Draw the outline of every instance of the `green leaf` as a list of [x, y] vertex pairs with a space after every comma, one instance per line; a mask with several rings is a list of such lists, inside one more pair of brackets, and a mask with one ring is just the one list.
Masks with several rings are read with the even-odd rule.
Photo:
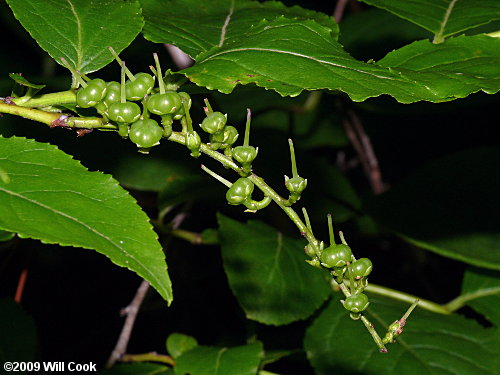
[[220, 215], [219, 220], [222, 254], [224, 265], [230, 286], [248, 318], [266, 324], [281, 325], [290, 323], [294, 321], [307, 318], [323, 303], [330, 293], [327, 275], [319, 270], [310, 266], [304, 261], [306, 257], [303, 250], [306, 243], [302, 240], [295, 240], [284, 236], [279, 232], [259, 221], [250, 221], [245, 224]]
[[350, 54], [359, 59], [363, 60], [380, 58], [388, 52], [401, 47], [416, 40], [426, 39], [430, 38], [432, 34], [418, 26], [394, 15], [384, 10], [375, 8], [370, 8], [359, 12], [347, 14], [340, 24], [341, 30], [339, 37], [339, 41]]
[[471, 268], [465, 272], [462, 288], [462, 293], [460, 297], [468, 300], [467, 305], [471, 306], [473, 309], [482, 314], [491, 322], [497, 326], [500, 326], [500, 272], [475, 268]]
[[404, 1], [382, 0], [360, 0], [366, 3], [386, 10], [398, 16], [408, 20], [434, 33], [436, 42], [442, 42], [444, 38], [471, 28], [491, 22], [491, 21], [500, 19], [500, 3], [496, 0], [483, 0], [479, 1], [473, 0], [426, 0]]
[[[330, 30], [311, 20], [300, 22], [283, 18], [279, 18], [272, 21], [264, 20], [242, 36], [199, 55], [195, 65], [182, 71], [191, 80], [198, 85], [228, 93], [232, 91], [236, 85], [254, 83], [258, 86], [274, 90], [283, 95], [297, 96], [302, 90], [325, 89], [346, 92], [353, 101], [360, 101], [385, 94], [391, 95], [399, 102], [408, 103], [424, 100], [435, 102], [452, 100], [480, 90], [490, 93], [499, 91], [498, 73], [500, 57], [500, 40], [495, 38], [480, 36], [461, 38], [448, 49], [446, 43], [442, 45], [434, 45], [427, 41], [428, 49], [440, 52], [444, 50], [447, 55], [446, 64], [442, 60], [437, 62], [431, 58], [426, 62], [433, 64], [439, 71], [435, 73], [427, 71], [411, 70], [404, 66], [393, 68], [387, 64], [387, 60], [382, 60], [383, 66], [373, 63], [367, 63], [354, 59], [343, 50], [341, 45], [330, 37]], [[477, 61], [484, 59], [485, 66], [469, 67], [466, 63], [467, 58]], [[472, 51], [470, 45], [478, 41], [480, 37], [484, 38], [478, 50]], [[455, 79], [447, 86], [442, 77], [443, 72]], [[469, 78], [469, 71], [476, 72], [473, 76]], [[450, 93], [450, 87], [457, 90]], [[454, 83], [462, 83], [464, 87]]]
[[226, 347], [222, 348], [199, 346], [185, 353], [176, 360], [175, 373], [177, 375], [256, 375], [263, 351], [261, 342], [253, 344], [229, 348]]
[[445, 256], [477, 266], [500, 270], [499, 232], [500, 222], [499, 216], [500, 198], [498, 191], [498, 184], [494, 178], [500, 169], [500, 149], [473, 149], [451, 155], [435, 161], [417, 171], [387, 193], [366, 202], [368, 212], [378, 223], [395, 232], [416, 245]]
[[167, 351], [174, 359], [180, 356], [184, 353], [198, 346], [197, 340], [191, 336], [183, 334], [177, 333], [173, 333], [168, 336], [166, 341], [166, 345]]
[[142, 363], [120, 363], [113, 366], [112, 368], [99, 371], [99, 375], [174, 375], [174, 372], [169, 368], [163, 365], [151, 363]]
[[209, 2], [201, 2], [197, 0], [177, 0], [171, 1], [141, 0], [145, 20], [144, 33], [145, 38], [156, 43], [167, 43], [176, 45], [186, 53], [194, 58], [216, 46], [220, 47], [234, 39], [239, 39], [255, 24], [264, 19], [270, 20], [280, 16], [300, 20], [313, 19], [318, 23], [328, 28], [332, 38], [336, 38], [338, 34], [338, 27], [331, 17], [325, 14], [304, 9], [297, 6], [291, 7], [285, 7], [281, 2], [273, 1], [260, 2], [245, 0], [213, 0]]
[[61, 64], [60, 58], [64, 57], [73, 67], [83, 73], [87, 73], [95, 71], [106, 65], [114, 59], [107, 47], [112, 46], [118, 54], [131, 43], [141, 30], [144, 22], [142, 18], [139, 3], [135, 0], [104, 0], [100, 1], [78, 0], [53, 0], [49, 1], [27, 0], [7, 0], [15, 16], [41, 47], [55, 60]]
[[13, 362], [27, 362], [35, 360], [36, 341], [36, 330], [35, 325], [31, 317], [24, 310], [21, 306], [10, 299], [0, 299], [0, 363]]
[[444, 43], [436, 45], [426, 40], [416, 42], [390, 53], [378, 62], [379, 65], [398, 70], [407, 77], [430, 87], [438, 92], [442, 98], [456, 98], [464, 97], [480, 89], [485, 92], [491, 94], [498, 92], [500, 87], [500, 39], [481, 35], [474, 36], [461, 36], [449, 39]]
[[167, 160], [150, 155], [144, 155], [136, 153], [123, 155], [112, 169], [113, 176], [124, 186], [137, 190], [144, 191], [148, 191], [163, 192], [164, 195], [172, 198], [187, 190], [188, 188], [198, 186], [205, 181], [204, 176], [200, 173], [199, 168], [195, 168], [194, 164], [188, 164], [178, 160]]
[[171, 285], [165, 261], [165, 256], [146, 215], [140, 209], [130, 195], [117, 184], [110, 176], [97, 172], [89, 172], [80, 164], [54, 146], [22, 138], [0, 138], [0, 168], [6, 171], [10, 178], [10, 183], [0, 182], [0, 229], [18, 233], [20, 237], [26, 237], [38, 239], [45, 243], [55, 243], [65, 246], [77, 246], [96, 250], [110, 258], [117, 265], [128, 268], [145, 279], [170, 303], [172, 299]]
[[20, 74], [16, 73], [9, 73], [9, 77], [14, 80], [17, 84], [31, 88], [37, 89], [39, 90], [45, 87], [47, 85], [35, 84], [34, 84], [30, 82]]
[[11, 232], [0, 230], [0, 242], [3, 242], [11, 240], [15, 235], [16, 234]]
[[[457, 375], [498, 374], [500, 370], [500, 332], [495, 328], [485, 329], [474, 321], [458, 315], [439, 315], [417, 308], [407, 321], [404, 331], [395, 344], [388, 344], [389, 353], [379, 353], [377, 347], [361, 321], [352, 321], [336, 297], [307, 330], [304, 345], [307, 355], [318, 375], [328, 375], [336, 373], [349, 374], [392, 375], [400, 374], [409, 375]], [[408, 306], [396, 301], [369, 295], [371, 304], [366, 315], [372, 322], [379, 333], [383, 335], [389, 324], [402, 317]]]

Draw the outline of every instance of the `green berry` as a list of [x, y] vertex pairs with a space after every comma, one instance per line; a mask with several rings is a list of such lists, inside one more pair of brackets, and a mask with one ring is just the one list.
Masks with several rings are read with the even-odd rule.
[[131, 102], [127, 102], [123, 103], [118, 102], [110, 104], [108, 115], [109, 119], [115, 122], [124, 123], [132, 123], [136, 121], [140, 118], [141, 112], [140, 107], [135, 103]]
[[178, 109], [182, 107], [182, 100], [180, 96], [177, 92], [173, 91], [168, 91], [162, 94], [156, 94], [149, 97], [146, 104], [149, 111], [154, 114], [160, 115], [171, 114], [175, 113]]
[[155, 79], [150, 74], [144, 73], [139, 73], [135, 75], [135, 80], [127, 80], [125, 87], [126, 96], [127, 100], [134, 101], [142, 100], [144, 97], [150, 93], [154, 86]]
[[233, 205], [237, 205], [241, 204], [247, 200], [251, 199], [251, 196], [254, 189], [254, 184], [247, 178], [239, 178], [236, 182], [235, 181], [226, 193], [226, 198], [229, 203]]
[[364, 277], [366, 277], [371, 273], [373, 266], [372, 267], [372, 262], [367, 258], [360, 258], [354, 262], [349, 266], [349, 270], [355, 279], [360, 279]]
[[76, 95], [76, 102], [79, 107], [84, 108], [88, 108], [93, 107], [99, 102], [103, 99], [106, 94], [107, 84], [101, 79], [95, 79], [88, 82], [86, 87], [79, 89]]
[[226, 126], [224, 129], [224, 133], [223, 143], [225, 143], [229, 145], [231, 145], [235, 143], [239, 135], [237, 130], [235, 127], [231, 126]]
[[203, 130], [208, 133], [211, 134], [217, 133], [223, 129], [227, 121], [227, 117], [220, 112], [212, 112], [207, 114], [207, 116], [200, 125]]
[[[181, 102], [183, 99], [186, 103], [188, 107], [188, 109], [190, 109], [192, 104], [192, 100], [190, 96], [185, 92], [178, 92], [178, 93], [181, 98]], [[185, 114], [184, 106], [182, 104], [174, 114], [174, 120], [180, 120]]]
[[354, 294], [346, 298], [345, 302], [344, 303], [344, 308], [349, 311], [353, 313], [358, 313], [363, 311], [368, 307], [369, 303], [368, 297], [365, 294], [362, 293], [358, 294]]
[[159, 144], [163, 134], [163, 130], [156, 121], [151, 119], [145, 120], [139, 120], [133, 123], [130, 128], [129, 135], [130, 140], [136, 144], [140, 148], [149, 148]]
[[258, 153], [258, 149], [252, 146], [238, 146], [233, 149], [233, 155], [236, 160], [242, 164], [250, 164], [253, 162], [256, 157]]
[[323, 250], [320, 256], [320, 260], [323, 265], [328, 268], [342, 267], [346, 265], [346, 263], [352, 261], [352, 252], [349, 246], [342, 244], [333, 245]]
[[300, 195], [307, 185], [307, 179], [301, 178], [303, 177], [297, 177], [289, 178], [285, 175], [285, 184], [287, 188], [290, 193]]
[[120, 85], [117, 81], [112, 81], [107, 83], [107, 87], [106, 94], [102, 101], [106, 104], [107, 108], [108, 107], [113, 103], [121, 102], [120, 101]]

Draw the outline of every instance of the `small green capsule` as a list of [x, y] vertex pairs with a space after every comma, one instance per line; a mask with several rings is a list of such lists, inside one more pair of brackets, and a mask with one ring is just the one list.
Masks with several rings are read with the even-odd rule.
[[229, 203], [233, 205], [237, 205], [241, 204], [250, 199], [254, 189], [254, 184], [247, 178], [239, 178], [236, 182], [231, 185], [226, 194], [226, 198]]
[[352, 262], [352, 252], [349, 246], [342, 244], [333, 245], [323, 250], [320, 256], [320, 260], [323, 265], [328, 268], [344, 267], [347, 262]]
[[344, 303], [344, 308], [349, 311], [353, 313], [358, 313], [363, 311], [368, 307], [369, 303], [368, 297], [365, 294], [362, 293], [358, 294], [354, 294], [346, 298], [345, 302]]

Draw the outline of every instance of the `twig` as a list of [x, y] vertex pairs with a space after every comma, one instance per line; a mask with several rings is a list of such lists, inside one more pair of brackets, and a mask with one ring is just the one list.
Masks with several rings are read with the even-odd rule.
[[173, 61], [176, 66], [181, 70], [189, 67], [193, 65], [193, 61], [190, 57], [177, 47], [173, 45], [169, 44], [165, 44], [165, 46]]
[[347, 4], [349, 0], [338, 0], [336, 5], [335, 8], [333, 16], [336, 23], [339, 23], [343, 17], [344, 11]]
[[343, 124], [347, 136], [352, 144], [358, 155], [366, 175], [370, 182], [373, 193], [377, 195], [382, 193], [385, 189], [379, 165], [370, 140], [364, 129], [360, 120], [356, 113], [350, 110], [347, 110], [349, 119], [344, 119]]
[[[123, 314], [127, 316], [118, 340], [105, 366], [107, 368], [112, 367], [116, 362], [118, 360], [122, 358], [126, 352], [134, 324], [140, 307], [145, 297], [150, 285], [147, 281], [143, 280], [136, 293], [131, 303], [127, 307], [122, 310]], [[175, 216], [171, 221], [173, 230], [178, 229], [187, 216], [187, 212], [183, 211]]]
[[22, 271], [19, 278], [14, 299], [17, 304], [21, 303], [22, 296], [23, 294], [28, 272], [28, 268], [26, 268], [22, 270]]
[[133, 327], [140, 307], [146, 295], [150, 285], [147, 281], [143, 280], [140, 285], [131, 303], [126, 308], [122, 310], [127, 316], [118, 340], [105, 366], [107, 368], [112, 367], [118, 359], [119, 361], [126, 351]]

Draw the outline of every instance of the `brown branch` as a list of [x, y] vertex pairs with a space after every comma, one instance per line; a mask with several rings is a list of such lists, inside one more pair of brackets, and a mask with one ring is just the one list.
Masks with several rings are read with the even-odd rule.
[[338, 0], [336, 4], [334, 12], [333, 17], [336, 23], [338, 23], [342, 20], [345, 8], [349, 0]]
[[140, 285], [131, 303], [127, 307], [122, 310], [122, 314], [127, 316], [118, 340], [109, 358], [106, 363], [105, 367], [108, 368], [112, 367], [118, 359], [119, 361], [126, 351], [132, 331], [139, 309], [146, 295], [150, 285], [147, 281], [143, 280]]
[[[135, 321], [141, 305], [146, 295], [150, 285], [147, 281], [143, 280], [140, 285], [131, 303], [126, 308], [122, 309], [122, 314], [127, 316], [118, 340], [112, 352], [105, 365], [106, 368], [110, 368], [125, 355]], [[181, 211], [171, 221], [173, 230], [178, 229], [188, 215], [185, 211]]]
[[363, 127], [360, 119], [355, 112], [348, 110], [348, 119], [344, 119], [343, 124], [346, 134], [357, 153], [366, 175], [370, 182], [373, 193], [377, 195], [385, 191], [385, 184], [383, 183], [382, 176], [378, 162], [370, 140]]
[[17, 304], [21, 303], [22, 297], [24, 290], [28, 273], [28, 269], [26, 268], [22, 270], [22, 271], [19, 278], [14, 299]]

